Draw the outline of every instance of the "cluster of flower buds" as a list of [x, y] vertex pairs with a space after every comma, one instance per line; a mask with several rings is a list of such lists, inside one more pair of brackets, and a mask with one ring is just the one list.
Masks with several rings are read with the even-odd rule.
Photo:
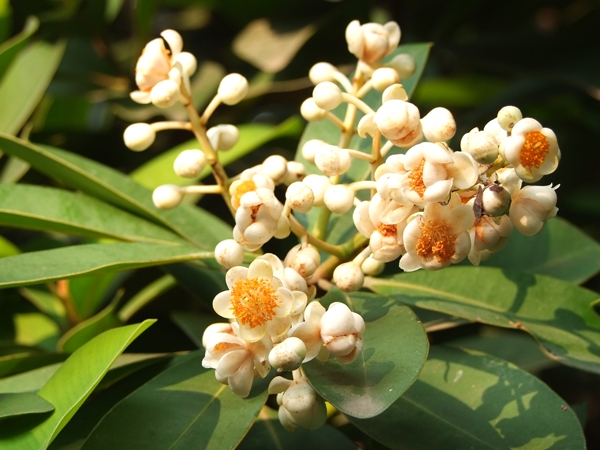
[[[347, 293], [361, 289], [366, 277], [380, 274], [386, 263], [398, 260], [402, 270], [441, 269], [466, 258], [476, 265], [504, 246], [514, 228], [526, 236], [536, 234], [557, 211], [555, 187], [549, 186], [525, 186], [556, 170], [561, 155], [554, 133], [512, 106], [505, 107], [481, 130], [475, 128], [461, 138], [459, 151], [453, 151], [448, 144], [457, 131], [453, 116], [446, 108], [435, 108], [422, 117], [418, 107], [410, 102], [401, 82], [415, 72], [415, 62], [410, 55], [396, 52], [401, 32], [395, 21], [382, 25], [352, 21], [346, 29], [347, 49], [359, 59], [352, 80], [328, 62], [314, 64], [308, 76], [315, 85], [312, 96], [304, 101], [299, 111], [308, 122], [329, 120], [340, 129], [340, 142], [331, 143], [316, 139], [306, 141], [302, 148], [303, 163], [272, 154], [258, 165], [230, 178], [219, 162], [219, 153], [235, 146], [240, 135], [234, 125], [218, 125], [207, 130], [206, 123], [220, 102], [233, 106], [245, 97], [249, 84], [239, 73], [225, 76], [217, 93], [201, 115], [192, 107], [188, 80], [196, 65], [193, 57], [182, 52], [181, 37], [170, 29], [161, 34], [171, 50], [167, 52], [162, 38], [149, 42], [135, 69], [139, 90], [132, 93], [133, 100], [164, 107], [182, 99], [191, 121], [130, 125], [124, 135], [126, 145], [133, 150], [143, 150], [152, 144], [156, 131], [175, 128], [192, 130], [201, 147], [180, 153], [173, 170], [182, 177], [196, 178], [209, 166], [218, 184], [181, 187], [174, 185], [159, 186], [152, 196], [156, 207], [166, 209], [177, 207], [186, 193], [221, 194], [235, 219], [232, 239], [224, 240], [215, 247], [215, 258], [226, 270], [227, 290], [217, 295], [212, 303], [216, 313], [230, 322], [211, 325], [202, 338], [207, 352], [202, 365], [215, 369], [216, 378], [243, 398], [249, 394], [254, 378], [266, 376], [272, 367], [281, 372], [292, 372], [293, 380], [276, 376], [268, 390], [277, 396], [280, 420], [286, 429], [315, 428], [325, 421], [325, 405], [304, 376], [301, 365], [316, 358], [325, 362], [332, 355], [339, 364], [350, 364], [363, 350], [364, 319], [340, 302], [326, 308], [315, 299], [317, 286], [327, 289], [333, 284]], [[334, 245], [323, 240], [331, 214], [351, 213], [357, 234], [343, 245]], [[301, 243], [291, 249], [283, 260], [273, 254], [258, 255], [261, 247], [273, 238], [283, 239], [293, 233]], [[306, 230], [297, 216], [316, 208], [320, 209], [320, 218], [312, 233]], [[354, 163], [370, 165], [369, 175], [353, 182], [348, 175]], [[372, 89], [381, 93], [381, 105], [375, 111], [362, 99]], [[371, 143], [371, 153], [349, 148], [355, 134]], [[346, 104], [345, 119], [340, 119], [338, 106]], [[277, 195], [276, 186], [285, 186], [285, 195]], [[247, 268], [242, 265], [246, 257], [253, 260]], [[331, 255], [322, 263], [322, 254]]]

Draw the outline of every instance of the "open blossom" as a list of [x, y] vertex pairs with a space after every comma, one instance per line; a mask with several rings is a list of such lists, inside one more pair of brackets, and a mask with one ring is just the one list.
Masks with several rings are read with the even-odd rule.
[[510, 218], [515, 228], [522, 234], [526, 236], [531, 236], [537, 234], [543, 227], [546, 221], [557, 215], [558, 208], [556, 207], [557, 197], [555, 189], [551, 186], [526, 186], [514, 194], [512, 200], [509, 212]]
[[348, 46], [348, 50], [364, 63], [371, 64], [377, 62], [390, 53], [398, 46], [401, 34], [399, 26], [396, 22], [391, 21], [383, 25], [372, 23], [368, 23], [361, 25], [358, 20], [354, 20], [346, 27], [346, 39]]
[[278, 278], [273, 276], [273, 269], [270, 263], [263, 259], [255, 259], [248, 268], [237, 266], [228, 270], [226, 276], [226, 282], [229, 289], [217, 295], [213, 301], [213, 309], [221, 316], [228, 319], [234, 319], [239, 327], [239, 337], [250, 342], [260, 341], [267, 333], [271, 336], [280, 336], [290, 328], [291, 324], [289, 316], [292, 312], [294, 305], [294, 296], [290, 290], [284, 287], [282, 281]]
[[521, 179], [527, 182], [532, 183], [541, 179], [543, 175], [549, 174], [555, 171], [558, 165], [561, 155], [556, 136], [552, 130], [548, 128], [543, 128], [539, 122], [531, 118], [524, 118], [516, 123], [512, 129], [511, 135], [504, 140], [503, 145], [504, 154], [507, 161], [514, 167], [517, 174]]
[[309, 303], [304, 312], [304, 321], [293, 326], [288, 332], [289, 336], [297, 337], [303, 341], [306, 347], [306, 354], [303, 362], [308, 362], [316, 357], [320, 360], [327, 360], [329, 355], [327, 349], [323, 346], [323, 342], [321, 336], [321, 319], [327, 310], [317, 301]]
[[437, 270], [446, 267], [452, 263], [458, 263], [468, 255], [470, 248], [470, 240], [468, 230], [473, 226], [475, 217], [471, 206], [462, 204], [460, 197], [456, 194], [452, 194], [449, 202], [445, 205], [438, 203], [432, 203], [425, 206], [424, 212], [415, 214], [409, 222], [403, 234], [404, 244], [407, 252], [400, 260], [400, 268], [408, 272], [424, 268], [431, 270]]

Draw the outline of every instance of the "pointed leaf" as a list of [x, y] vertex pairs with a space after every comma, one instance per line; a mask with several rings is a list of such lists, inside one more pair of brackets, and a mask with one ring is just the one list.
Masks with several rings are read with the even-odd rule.
[[0, 78], [4, 75], [10, 64], [13, 60], [25, 46], [29, 41], [32, 35], [36, 32], [39, 27], [39, 19], [33, 15], [27, 18], [24, 28], [21, 32], [10, 39], [4, 42], [0, 46]]
[[385, 412], [377, 417], [365, 420], [349, 418], [361, 429], [390, 448], [422, 450], [444, 448], [455, 449], [581, 449], [585, 448], [584, 436], [576, 416], [561, 398], [537, 378], [503, 360], [477, 352], [441, 347], [432, 347], [429, 358], [417, 382]]
[[194, 342], [198, 348], [203, 348], [202, 343], [202, 337], [207, 327], [212, 324], [224, 320], [215, 314], [202, 314], [186, 311], [173, 311], [170, 315], [171, 320]]
[[[113, 244], [88, 244], [28, 253], [0, 259], [0, 288], [19, 286], [29, 284], [35, 284], [89, 274], [101, 273], [109, 271], [130, 269], [191, 260], [203, 259], [212, 257], [212, 253], [198, 251], [196, 247], [140, 243], [115, 243]], [[55, 264], [58, 260], [62, 264]]]
[[319, 394], [341, 411], [351, 416], [363, 418], [376, 416], [390, 406], [416, 379], [427, 357], [428, 349], [428, 340], [424, 329], [416, 316], [408, 307], [398, 306], [392, 299], [367, 293], [355, 293], [348, 296], [343, 294], [350, 308], [363, 316], [366, 326], [363, 351], [352, 364], [340, 365], [334, 358], [325, 363], [315, 360], [304, 365], [304, 370], [312, 385]]
[[69, 355], [53, 353], [27, 352], [25, 353], [18, 353], [0, 357], [0, 378], [16, 374], [49, 365], [66, 359]]
[[213, 449], [234, 448], [247, 432], [268, 397], [263, 384], [261, 393], [253, 391], [248, 398], [242, 399], [233, 394], [229, 387], [216, 381], [214, 371], [201, 368], [202, 355], [198, 354], [195, 358], [164, 371], [116, 405], [101, 421], [83, 445], [82, 450], [88, 450], [114, 448], [143, 448], [180, 450], [192, 448]]
[[53, 410], [55, 408], [48, 401], [37, 395], [32, 393], [5, 393], [0, 395], [0, 420], [5, 418], [17, 416], [21, 415], [45, 413]]
[[548, 356], [563, 364], [600, 374], [600, 318], [591, 305], [600, 295], [564, 281], [545, 276], [515, 273], [495, 268], [477, 267], [453, 267], [436, 272], [421, 271], [397, 275], [391, 278], [373, 279], [368, 282], [370, 288], [383, 295], [388, 295], [401, 302], [496, 326], [524, 330], [534, 337]]

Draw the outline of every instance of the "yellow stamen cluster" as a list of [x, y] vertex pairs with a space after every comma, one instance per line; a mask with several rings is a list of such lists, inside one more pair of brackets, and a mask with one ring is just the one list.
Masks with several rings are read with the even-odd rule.
[[418, 240], [417, 245], [417, 253], [421, 258], [434, 257], [440, 262], [447, 261], [454, 255], [455, 251], [456, 234], [451, 234], [451, 227], [444, 221], [434, 221], [430, 220], [426, 222], [424, 221], [420, 224], [421, 236]]
[[381, 224], [377, 227], [377, 230], [382, 236], [387, 237], [393, 236], [397, 235], [397, 229], [395, 225], [391, 225]]
[[237, 281], [231, 290], [231, 309], [234, 315], [242, 325], [248, 325], [252, 328], [265, 324], [275, 316], [275, 309], [278, 305], [278, 297], [277, 292], [270, 281], [261, 277], [257, 277], [249, 279], [242, 279]]
[[234, 194], [232, 197], [232, 205], [235, 209], [239, 208], [242, 196], [248, 192], [255, 191], [257, 187], [254, 181], [250, 180], [244, 180], [239, 184], [235, 190]]
[[426, 189], [426, 187], [423, 181], [423, 171], [425, 162], [424, 158], [418, 167], [414, 168], [410, 173], [408, 177], [410, 181], [410, 188], [419, 194], [420, 197], [423, 198], [423, 195]]
[[520, 153], [520, 161], [521, 165], [529, 169], [533, 167], [538, 168], [544, 162], [546, 155], [549, 151], [550, 145], [545, 135], [539, 131], [535, 130], [525, 134], [525, 143], [524, 143]]

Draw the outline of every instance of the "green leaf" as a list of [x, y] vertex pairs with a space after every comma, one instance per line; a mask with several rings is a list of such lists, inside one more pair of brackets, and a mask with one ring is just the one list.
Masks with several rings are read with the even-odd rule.
[[135, 242], [150, 242], [167, 244], [184, 242], [176, 235], [161, 227], [86, 195], [53, 188], [20, 184], [18, 185], [0, 185], [0, 225], [21, 228], [26, 228], [64, 233], [96, 238], [109, 238]]
[[575, 283], [582, 283], [600, 271], [600, 244], [593, 239], [565, 220], [557, 217], [547, 222], [546, 226], [537, 235], [526, 237], [517, 232], [513, 233], [510, 237], [508, 246], [494, 255], [491, 259], [481, 264], [487, 266], [500, 267], [519, 272], [543, 274]]
[[217, 294], [228, 289], [225, 280], [223, 268], [214, 260], [171, 264], [161, 268], [175, 277], [180, 285], [185, 288], [188, 292], [201, 300], [212, 309], [212, 301]]
[[177, 285], [175, 278], [170, 275], [164, 275], [143, 288], [130, 299], [127, 302], [120, 310], [118, 314], [118, 319], [123, 322], [127, 322], [133, 315], [149, 303]]
[[41, 313], [34, 312], [28, 313], [16, 314], [13, 319], [14, 320], [16, 332], [15, 343], [28, 346], [35, 346], [50, 351], [54, 350], [60, 335], [60, 330], [56, 322], [46, 315]]
[[[301, 130], [302, 122], [296, 115], [276, 126], [259, 123], [238, 125], [240, 136], [237, 144], [229, 150], [219, 154], [221, 165], [226, 166], [270, 141], [281, 137], [298, 136]], [[211, 170], [207, 167], [197, 179], [188, 179], [177, 176], [173, 169], [173, 164], [178, 155], [184, 150], [200, 148], [198, 141], [194, 139], [179, 145], [168, 151], [161, 154], [138, 168], [131, 173], [131, 177], [145, 187], [152, 189], [164, 184], [173, 184], [183, 186], [193, 184], [209, 175]]]
[[20, 252], [19, 248], [16, 246], [11, 242], [5, 238], [1, 236], [0, 237], [0, 257], [13, 256], [19, 254]]
[[0, 130], [9, 134], [14, 134], [18, 132], [30, 116], [42, 97], [52, 79], [65, 50], [66, 42], [62, 40], [55, 44], [39, 41], [29, 45], [15, 56], [0, 83], [0, 96], [3, 100], [3, 106], [0, 110]]
[[124, 0], [107, 0], [105, 10], [105, 20], [110, 23], [114, 21], [122, 7], [124, 3]]
[[39, 21], [34, 15], [27, 18], [23, 31], [0, 45], [0, 78], [3, 77], [11, 63], [14, 59], [29, 41], [31, 37], [37, 30], [39, 26]]
[[22, 373], [1, 379], [0, 382], [0, 393], [38, 392], [61, 366], [63, 362], [59, 362], [38, 368]]
[[93, 276], [80, 277], [67, 280], [68, 292], [72, 301], [73, 308], [79, 320], [84, 320], [89, 318], [98, 312], [100, 308], [110, 302], [114, 297], [125, 279], [131, 275], [130, 271], [104, 273]]
[[219, 321], [219, 317], [214, 314], [202, 314], [186, 311], [174, 311], [169, 314], [171, 319], [190, 339], [199, 348], [203, 348], [202, 341], [202, 337], [207, 327], [212, 324]]
[[26, 162], [19, 159], [15, 157], [9, 157], [1, 171], [0, 176], [0, 183], [5, 184], [15, 184], [27, 173], [31, 166]]
[[54, 405], [55, 410], [49, 418], [31, 430], [24, 433], [16, 434], [8, 430], [0, 430], [0, 442], [3, 446], [15, 450], [19, 449], [46, 448], [71, 418], [99, 383], [110, 367], [127, 346], [155, 321], [147, 320], [142, 323], [110, 330], [95, 338], [76, 351], [51, 378], [37, 394]]
[[114, 448], [145, 448], [178, 450], [193, 448], [212, 449], [235, 448], [252, 424], [267, 398], [264, 383], [260, 392], [253, 390], [248, 398], [242, 399], [233, 394], [228, 386], [216, 381], [214, 371], [201, 368], [202, 355], [198, 353], [196, 357], [163, 372], [116, 405], [100, 422], [83, 445], [82, 449], [87, 450]]
[[304, 370], [312, 385], [318, 393], [342, 412], [355, 417], [366, 418], [378, 415], [392, 404], [416, 379], [427, 357], [428, 349], [428, 341], [425, 331], [414, 313], [407, 307], [397, 305], [392, 299], [367, 293], [354, 293], [349, 296], [338, 294], [344, 297], [352, 310], [362, 315], [365, 321], [364, 346], [362, 353], [352, 364], [342, 365], [331, 359], [326, 363], [314, 360], [303, 366]]
[[524, 330], [534, 337], [548, 356], [563, 364], [600, 374], [600, 318], [595, 312], [591, 304], [598, 298], [598, 294], [564, 281], [545, 276], [510, 272], [496, 268], [476, 267], [452, 267], [436, 272], [421, 271], [396, 275], [390, 278], [371, 279], [368, 284], [371, 289], [378, 293], [389, 296], [403, 303], [501, 327]]
[[455, 449], [581, 449], [585, 448], [584, 436], [576, 416], [561, 398], [537, 378], [500, 359], [477, 352], [432, 346], [429, 358], [417, 382], [386, 411], [378, 417], [365, 420], [348, 418], [365, 432], [392, 449], [406, 449], [423, 450], [449, 448]]
[[46, 413], [51, 411], [54, 409], [53, 405], [38, 395], [31, 393], [5, 393], [0, 395], [0, 419], [22, 415]]
[[68, 355], [52, 353], [30, 352], [23, 352], [0, 357], [0, 378], [24, 372], [41, 367], [65, 360]]
[[[0, 288], [19, 286], [30, 284], [36, 284], [83, 275], [151, 266], [191, 260], [204, 259], [212, 257], [212, 253], [198, 251], [196, 247], [140, 243], [114, 243], [112, 244], [86, 244], [23, 254], [0, 259]], [[58, 260], [62, 264], [55, 264]]]
[[218, 242], [231, 237], [231, 228], [211, 214], [201, 209], [187, 205], [181, 205], [173, 210], [165, 211], [155, 208], [151, 200], [152, 192], [118, 171], [86, 158], [63, 150], [45, 146], [37, 146], [26, 141], [0, 133], [0, 150], [25, 160], [37, 170], [90, 195], [149, 219], [169, 228], [201, 248], [212, 250]]

